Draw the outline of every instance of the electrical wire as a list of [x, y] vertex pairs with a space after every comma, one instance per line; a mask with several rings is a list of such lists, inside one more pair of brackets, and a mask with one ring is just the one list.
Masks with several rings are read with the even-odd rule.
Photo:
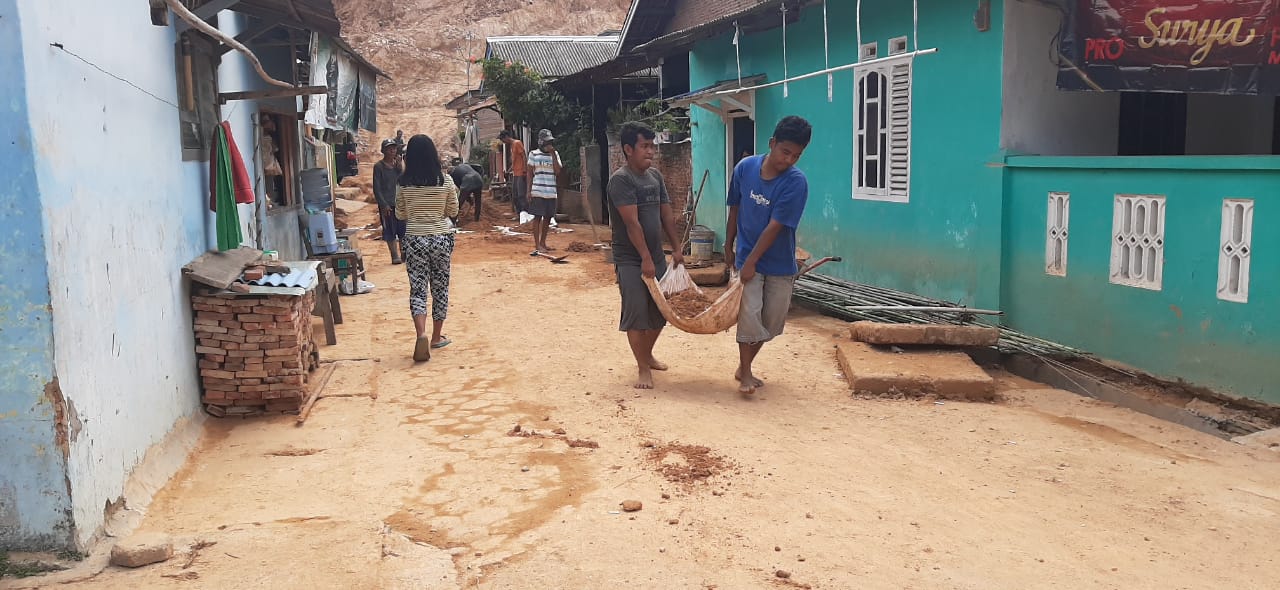
[[159, 101], [180, 111], [183, 110], [178, 105], [151, 92], [139, 86], [133, 82], [109, 71], [103, 68], [68, 49], [62, 43], [54, 42], [49, 45], [62, 51], [91, 67], [108, 76], [126, 84], [143, 93]]

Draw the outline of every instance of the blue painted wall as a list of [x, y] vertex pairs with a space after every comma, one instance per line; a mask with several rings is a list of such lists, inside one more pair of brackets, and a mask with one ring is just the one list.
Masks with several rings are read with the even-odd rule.
[[8, 268], [0, 285], [0, 549], [66, 547], [72, 539], [71, 504], [66, 473], [65, 446], [59, 444], [55, 420], [60, 400], [46, 395], [46, 388], [53, 380], [53, 337], [40, 200], [36, 177], [26, 97], [19, 17], [15, 0], [0, 0], [0, 86], [6, 89], [0, 101], [0, 159], [4, 163], [0, 186], [0, 255]]
[[[774, 125], [783, 115], [802, 115], [815, 125], [814, 139], [798, 166], [807, 173], [812, 194], [799, 233], [800, 245], [816, 256], [841, 255], [846, 262], [824, 268], [824, 272], [845, 278], [980, 306], [999, 306], [1002, 172], [999, 166], [1001, 103], [1002, 2], [994, 2], [991, 32], [978, 32], [972, 24], [974, 5], [943, 0], [920, 0], [919, 48], [941, 48], [938, 53], [915, 58], [914, 69], [911, 196], [909, 203], [886, 203], [852, 199], [854, 76], [849, 70], [835, 74], [833, 101], [828, 102], [825, 76], [792, 83], [786, 99], [780, 86], [757, 91], [757, 153], [763, 153]], [[725, 128], [717, 115], [693, 108], [694, 179], [710, 169], [709, 189], [698, 211], [698, 222], [713, 228], [722, 240], [725, 215], [721, 195], [725, 189]], [[788, 72], [791, 76], [825, 69], [821, 5], [805, 9], [798, 24], [788, 26]], [[863, 5], [863, 42], [879, 42], [881, 55], [887, 55], [889, 38], [912, 35], [912, 3], [895, 0], [868, 0]], [[691, 87], [700, 88], [738, 76], [732, 33], [699, 43], [691, 53]], [[766, 73], [770, 82], [783, 79], [781, 28], [744, 37], [740, 46], [743, 75]], [[857, 61], [854, 2], [829, 6], [830, 65], [843, 65]]]
[[[208, 249], [212, 215], [208, 210], [207, 162], [183, 162], [180, 143], [174, 27], [155, 27], [135, 0], [15, 0], [21, 12], [21, 39], [31, 140], [26, 153], [33, 158], [43, 225], [43, 255], [48, 267], [47, 301], [52, 304], [53, 366], [65, 400], [68, 447], [65, 473], [71, 492], [71, 510], [75, 524], [74, 547], [91, 543], [104, 521], [104, 505], [126, 496], [126, 483], [148, 454], [180, 424], [201, 417], [188, 288], [179, 268]], [[253, 175], [252, 103], [225, 108]], [[248, 76], [239, 56], [227, 55], [223, 91], [241, 90], [234, 84]], [[58, 42], [94, 66], [53, 46]], [[252, 209], [241, 207], [241, 220], [252, 220]], [[240, 25], [238, 18], [222, 18], [227, 26]], [[161, 482], [169, 473], [147, 472]], [[126, 497], [132, 507], [145, 499]], [[96, 68], [132, 82], [126, 84]]]
[[[1280, 256], [1280, 234], [1266, 230], [1280, 215], [1280, 157], [1069, 158], [1015, 157], [1010, 158], [1003, 300], [1009, 326], [1095, 353], [1168, 378], [1178, 378], [1216, 390], [1280, 404], [1280, 275], [1273, 271]], [[1162, 290], [1156, 291], [1109, 283], [1114, 197], [1118, 194], [1163, 194], [1166, 198], [1166, 240]], [[1221, 210], [1225, 198], [1255, 199], [1249, 302], [1228, 302], [1217, 298]], [[1070, 218], [1067, 277], [1050, 276], [1044, 271], [1048, 192], [1070, 192]]]

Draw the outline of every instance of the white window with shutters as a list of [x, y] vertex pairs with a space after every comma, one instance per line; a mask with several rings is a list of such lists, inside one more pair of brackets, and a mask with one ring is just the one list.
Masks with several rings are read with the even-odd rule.
[[1165, 241], [1165, 197], [1156, 195], [1130, 195], [1120, 194], [1115, 196], [1113, 216], [1113, 236], [1111, 257], [1110, 282], [1117, 284], [1159, 291], [1162, 287], [1163, 258]]
[[1253, 199], [1226, 199], [1223, 204], [1220, 248], [1219, 253], [1218, 298], [1227, 301], [1247, 303], [1249, 287], [1251, 251], [1251, 240], [1254, 205]]
[[1057, 192], [1050, 192], [1048, 198], [1048, 206], [1046, 240], [1046, 273], [1055, 276], [1067, 276], [1067, 265], [1070, 199], [1069, 193]]
[[853, 175], [854, 199], [909, 202], [911, 155], [911, 112], [912, 64], [910, 57], [882, 62], [855, 70], [854, 157]]

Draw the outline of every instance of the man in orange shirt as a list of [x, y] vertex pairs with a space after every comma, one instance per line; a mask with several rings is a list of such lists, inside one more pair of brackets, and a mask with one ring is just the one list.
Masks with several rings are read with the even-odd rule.
[[528, 210], [528, 196], [527, 155], [525, 147], [522, 141], [515, 139], [509, 130], [503, 130], [498, 137], [507, 147], [510, 157], [511, 166], [508, 172], [512, 188], [512, 204], [517, 215]]

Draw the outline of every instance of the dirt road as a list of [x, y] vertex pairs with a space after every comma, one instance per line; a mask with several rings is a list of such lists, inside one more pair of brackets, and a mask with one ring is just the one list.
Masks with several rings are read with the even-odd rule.
[[[447, 335], [455, 342], [428, 363], [414, 366], [404, 267], [390, 266], [380, 242], [363, 241], [377, 293], [345, 298], [339, 345], [321, 351], [337, 368], [312, 416], [300, 429], [292, 416], [271, 420], [210, 420], [203, 445], [151, 506], [142, 528], [170, 533], [180, 541], [179, 555], [166, 563], [130, 571], [112, 568], [72, 587], [131, 590], [139, 588], [565, 588], [739, 589], [750, 588], [1267, 588], [1280, 578], [1275, 539], [1280, 538], [1280, 453], [1251, 449], [1002, 374], [1000, 405], [856, 399], [845, 389], [831, 351], [841, 324], [798, 311], [787, 336], [761, 354], [760, 374], [769, 384], [751, 401], [735, 394], [733, 337], [664, 334], [657, 351], [672, 367], [653, 392], [635, 393], [626, 341], [615, 329], [617, 301], [610, 268], [595, 254], [577, 255], [561, 266], [528, 257], [528, 246], [473, 234], [459, 239]], [[624, 500], [640, 500], [643, 510], [621, 512]], [[183, 548], [199, 541], [211, 544], [190, 557]], [[579, 234], [551, 238], [562, 248]]]

